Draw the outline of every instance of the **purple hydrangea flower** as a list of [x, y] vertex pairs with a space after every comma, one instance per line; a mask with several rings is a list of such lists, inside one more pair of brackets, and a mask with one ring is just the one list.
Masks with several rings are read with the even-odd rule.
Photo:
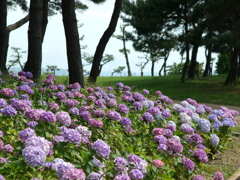
[[94, 156], [93, 158], [95, 159], [90, 160], [93, 162], [94, 166], [98, 167], [99, 168], [105, 168], [106, 167], [105, 163], [104, 163], [99, 160]]
[[118, 106], [118, 110], [123, 113], [127, 114], [129, 111], [129, 110], [128, 106], [127, 106], [123, 104], [119, 104]]
[[111, 87], [107, 87], [107, 89], [105, 89], [109, 92], [110, 92], [114, 89]]
[[159, 143], [160, 144], [166, 144], [167, 142], [167, 138], [165, 136], [161, 135], [158, 135], [154, 137], [154, 141]]
[[71, 124], [71, 120], [70, 116], [68, 112], [61, 111], [56, 113], [56, 117], [57, 121], [65, 126], [70, 126]]
[[164, 135], [169, 138], [171, 138], [173, 135], [172, 131], [169, 129], [164, 129]]
[[6, 144], [8, 145], [3, 146], [2, 150], [5, 152], [13, 152], [14, 148], [9, 144]]
[[180, 128], [184, 133], [188, 134], [192, 134], [194, 131], [195, 130], [191, 127], [192, 126], [186, 123], [183, 123], [180, 127]]
[[206, 153], [203, 149], [198, 149], [194, 151], [194, 156], [196, 156], [201, 162], [206, 163], [208, 162], [208, 157]]
[[7, 97], [11, 97], [15, 95], [15, 93], [12, 89], [8, 88], [5, 88], [1, 90], [0, 93], [5, 96]]
[[104, 99], [99, 99], [95, 101], [94, 104], [97, 108], [101, 108], [105, 109], [106, 107], [104, 104], [106, 103], [102, 100]]
[[92, 148], [92, 149], [96, 150], [96, 151], [98, 155], [99, 156], [106, 159], [109, 157], [110, 153], [110, 146], [103, 141], [99, 139], [93, 143]]
[[49, 111], [50, 110], [54, 112], [58, 111], [60, 107], [59, 106], [57, 103], [51, 102], [48, 104]]
[[181, 153], [183, 150], [183, 146], [180, 141], [180, 140], [173, 138], [169, 138], [171, 139], [168, 139], [167, 143], [167, 147], [172, 151], [177, 153]]
[[217, 120], [217, 122], [216, 120], [212, 126], [213, 129], [218, 130], [219, 130], [219, 128], [223, 126], [223, 123], [221, 121]]
[[35, 121], [30, 121], [26, 124], [31, 128], [34, 129], [34, 127], [39, 123]]
[[65, 161], [61, 162], [61, 161], [59, 162], [53, 163], [51, 167], [51, 168], [57, 172], [57, 177], [62, 178], [60, 179], [64, 179], [62, 177], [66, 171], [67, 172], [69, 170], [74, 168], [74, 167], [71, 163], [67, 162], [63, 162]]
[[79, 109], [75, 107], [71, 107], [73, 108], [69, 108], [71, 109], [69, 110], [71, 114], [75, 115], [79, 115], [80, 113], [79, 114]]
[[22, 130], [18, 133], [18, 137], [22, 140], [24, 141], [29, 138], [33, 136], [37, 136], [36, 135], [35, 131], [30, 128], [25, 128], [27, 129]]
[[129, 162], [125, 161], [127, 160], [121, 157], [116, 157], [118, 158], [115, 158], [114, 162], [117, 170], [119, 174], [126, 174], [128, 170], [128, 167], [126, 167], [128, 163]]
[[22, 100], [17, 100], [19, 101], [15, 101], [11, 104], [13, 108], [15, 108], [17, 110], [22, 110], [22, 111], [30, 109], [30, 107], [27, 103], [26, 101]]
[[160, 112], [159, 108], [155, 107], [149, 107], [151, 108], [147, 109], [147, 112], [151, 113], [152, 115], [156, 115]]
[[87, 178], [87, 180], [105, 180], [103, 178], [103, 174], [102, 173], [92, 172], [92, 174], [91, 172]]
[[34, 136], [30, 136], [32, 137], [27, 138], [24, 143], [26, 147], [31, 146], [38, 147], [42, 149], [45, 153], [47, 155], [49, 154], [52, 146], [52, 143], [44, 138], [45, 137]]
[[87, 137], [85, 138], [90, 138], [92, 134], [92, 132], [88, 130], [88, 127], [80, 125], [79, 124], [76, 128], [76, 129], [82, 136], [83, 138]]
[[120, 121], [120, 123], [126, 126], [130, 126], [132, 124], [131, 120], [127, 117], [122, 117]]
[[137, 102], [137, 101], [133, 103], [133, 106], [137, 109], [142, 110], [142, 103], [141, 102]]
[[200, 175], [196, 175], [193, 180], [204, 180], [204, 178]]
[[52, 123], [56, 122], [56, 115], [50, 111], [45, 111], [47, 112], [43, 112], [40, 116], [40, 120], [44, 122], [48, 122]]
[[194, 166], [195, 166], [193, 161], [188, 158], [184, 157], [182, 162], [183, 164], [188, 170], [193, 171], [194, 170]]
[[57, 92], [55, 95], [57, 98], [62, 100], [66, 99], [66, 95], [62, 92]]
[[24, 158], [27, 162], [28, 165], [34, 167], [38, 167], [43, 166], [43, 163], [44, 165], [46, 159], [46, 155], [44, 151], [40, 147], [36, 146], [28, 146], [26, 147], [22, 150], [22, 154]]
[[222, 173], [220, 172], [215, 172], [214, 176], [214, 180], [224, 180], [224, 177]]
[[133, 179], [136, 180], [142, 180], [144, 177], [143, 173], [138, 169], [133, 169], [129, 172], [129, 176]]
[[86, 176], [84, 172], [82, 171], [84, 170], [73, 168], [71, 168], [66, 171], [64, 173], [62, 177], [63, 178], [65, 178], [69, 180], [74, 180], [76, 179], [81, 180], [85, 180], [86, 178]]
[[107, 115], [110, 119], [115, 120], [120, 120], [121, 118], [121, 116], [118, 112], [111, 110], [110, 109], [107, 113]]
[[[6, 158], [0, 157], [0, 163], [4, 164], [8, 162], [8, 159]], [[1, 180], [1, 177], [0, 179]]]
[[231, 119], [233, 118], [223, 118], [222, 122], [223, 126], [234, 127], [235, 127], [235, 124], [233, 120]]
[[22, 100], [28, 100], [29, 98], [29, 96], [25, 94], [22, 94], [22, 96], [21, 94], [19, 98]]
[[15, 108], [14, 108], [10, 105], [6, 106], [6, 107], [1, 109], [1, 111], [2, 115], [11, 116], [16, 116], [17, 114], [17, 112]]
[[197, 149], [201, 149], [205, 150], [207, 148], [205, 146], [201, 144], [197, 144], [196, 147]]
[[170, 110], [163, 110], [161, 113], [164, 118], [170, 118], [171, 116], [170, 112], [168, 111]]
[[75, 129], [65, 129], [63, 132], [63, 136], [66, 141], [74, 144], [79, 144], [81, 141], [82, 137], [80, 133]]
[[218, 121], [218, 118], [216, 114], [210, 114], [208, 117], [208, 119], [214, 121]]
[[137, 92], [136, 91], [133, 95], [133, 99], [137, 101], [144, 101], [146, 98], [141, 94]]
[[0, 107], [6, 107], [8, 105], [5, 99], [1, 98], [0, 99]]
[[215, 114], [221, 117], [224, 117], [224, 112], [220, 109], [218, 110], [213, 110], [211, 113], [211, 114]]
[[93, 119], [95, 118], [90, 118], [88, 121], [88, 125], [93, 127], [102, 128], [103, 126], [103, 122], [101, 120]]
[[143, 89], [142, 92], [144, 94], [149, 94], [149, 91], [145, 89]]
[[195, 142], [197, 144], [202, 144], [203, 142], [203, 140], [199, 134], [193, 134], [191, 137], [192, 142]]
[[44, 110], [40, 109], [30, 109], [25, 112], [25, 117], [32, 120], [39, 120], [42, 113], [45, 112]]
[[150, 123], [153, 122], [154, 118], [152, 114], [148, 112], [144, 112], [146, 113], [142, 114], [141, 120], [144, 120]]
[[114, 180], [131, 180], [129, 176], [125, 174], [122, 174], [115, 176]]

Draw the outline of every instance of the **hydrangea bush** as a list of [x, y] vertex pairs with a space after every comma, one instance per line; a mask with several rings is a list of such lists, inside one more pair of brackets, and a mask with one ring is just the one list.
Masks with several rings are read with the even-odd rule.
[[[32, 73], [22, 71], [17, 74], [12, 74], [12, 79], [8, 83], [1, 81], [0, 100], [0, 175], [0, 179], [16, 179], [37, 180], [41, 179], [82, 180], [113, 180], [186, 179], [203, 180], [202, 176], [195, 173], [196, 169], [202, 168], [215, 154], [224, 150], [226, 143], [230, 137], [232, 128], [236, 125], [235, 116], [239, 113], [226, 107], [221, 107], [215, 110], [190, 98], [183, 101], [179, 104], [174, 103], [169, 97], [157, 90], [153, 96], [145, 89], [141, 92], [132, 92], [130, 87], [118, 82], [115, 87], [109, 87], [105, 89], [97, 87], [82, 88], [77, 82], [66, 87], [62, 84], [55, 85], [55, 76], [48, 75], [42, 85], [34, 83], [31, 79]], [[216, 172], [213, 179], [220, 180], [224, 179], [221, 172]]]

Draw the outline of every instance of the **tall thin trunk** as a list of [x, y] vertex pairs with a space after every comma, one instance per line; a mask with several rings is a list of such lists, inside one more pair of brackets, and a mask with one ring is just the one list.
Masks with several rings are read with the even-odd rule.
[[84, 81], [83, 68], [81, 59], [81, 55], [78, 30], [77, 21], [75, 11], [75, 1], [73, 0], [62, 0], [62, 11], [63, 21], [65, 33], [66, 40], [67, 54], [68, 61], [69, 79], [69, 83], [71, 83], [71, 84], [76, 82], [80, 83], [81, 87], [84, 87]]
[[128, 55], [126, 49], [125, 34], [125, 27], [127, 26], [124, 26], [123, 29], [123, 48], [124, 54], [126, 61], [126, 63], [128, 71], [128, 76], [132, 76], [129, 62]]
[[[181, 82], [185, 83], [187, 73], [189, 61], [189, 41], [188, 43], [187, 39], [185, 39], [185, 47], [186, 57], [186, 61], [183, 68], [182, 73]], [[184, 17], [185, 21], [184, 25], [185, 29], [185, 36], [187, 36], [189, 32], [188, 25], [188, 7], [186, 3], [184, 11], [185, 15], [184, 13], [185, 19]]]
[[212, 71], [211, 67], [212, 55], [211, 57], [212, 53], [212, 46], [210, 45], [207, 49], [206, 62], [205, 69], [203, 75], [203, 77], [208, 77], [208, 74], [209, 76], [212, 72], [210, 71]]
[[194, 45], [192, 51], [191, 62], [188, 73], [188, 78], [191, 79], [195, 79], [196, 72], [197, 66], [197, 57], [198, 47], [199, 47], [198, 45]]
[[[160, 70], [159, 71], [159, 76], [161, 76], [161, 73], [165, 66], [166, 66], [166, 62], [167, 60], [168, 59], [164, 58], [164, 62]], [[165, 75], [165, 74], [164, 73], [164, 75]]]
[[93, 61], [92, 66], [89, 77], [88, 76], [88, 81], [91, 82], [95, 83], [97, 79], [97, 77], [99, 73], [99, 68], [102, 57], [106, 46], [110, 38], [114, 32], [116, 27], [119, 16], [121, 10], [122, 4], [122, 0], [115, 0], [115, 4], [113, 12], [110, 23], [108, 27], [101, 38], [98, 44], [97, 48], [95, 52]]
[[225, 86], [233, 85], [236, 86], [237, 82], [237, 68], [238, 60], [239, 50], [236, 48], [235, 47], [232, 51], [231, 55], [230, 68], [226, 79], [224, 85]]
[[28, 58], [26, 63], [24, 67], [24, 71], [28, 71], [32, 72], [34, 80], [35, 79], [39, 79], [41, 75], [42, 55], [42, 27], [43, 9], [43, 5], [42, 0], [31, 0], [30, 3], [30, 8], [29, 13], [30, 17], [29, 21], [28, 40]]
[[160, 70], [159, 71], [159, 76], [161, 76], [161, 73], [164, 68], [164, 76], [166, 76], [166, 63], [170, 53], [169, 51], [166, 55], [165, 53], [164, 62]]
[[154, 69], [155, 61], [152, 60], [151, 72], [151, 76], [154, 76]]
[[9, 37], [9, 32], [7, 30], [7, 1], [5, 0], [0, 0], [0, 69], [3, 73], [7, 73], [6, 63], [7, 53]]

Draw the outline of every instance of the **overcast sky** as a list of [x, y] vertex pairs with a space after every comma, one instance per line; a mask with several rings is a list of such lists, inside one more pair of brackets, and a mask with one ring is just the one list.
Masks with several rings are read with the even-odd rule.
[[[85, 36], [83, 41], [81, 41], [81, 45], [87, 45], [87, 48], [81, 51], [94, 55], [95, 50], [100, 39], [109, 24], [115, 1], [113, 0], [108, 0], [104, 3], [97, 5], [87, 0], [82, 2], [88, 5], [89, 9], [82, 13], [77, 13], [77, 18], [79, 22], [84, 24], [79, 30], [79, 34], [80, 36], [84, 35]], [[66, 45], [65, 38], [64, 30], [62, 22], [62, 18], [61, 13], [50, 18], [48, 23], [43, 45], [42, 52], [43, 50], [43, 56], [42, 67], [46, 67], [46, 65], [56, 65], [60, 68], [67, 69]], [[112, 71], [119, 66], [126, 66], [126, 61], [124, 55], [117, 50], [123, 48], [122, 41], [112, 37], [109, 41], [105, 50], [104, 54], [113, 54], [115, 59], [113, 62], [110, 62], [103, 67], [102, 71], [109, 71], [109, 77]], [[8, 56], [8, 60], [12, 58], [10, 56], [12, 53], [11, 46], [23, 48], [21, 49], [28, 51], [27, 36], [28, 23], [27, 23], [18, 29], [11, 32], [10, 37]], [[130, 49], [129, 60], [131, 69], [133, 74], [140, 72], [140, 68], [136, 66], [137, 63], [144, 60], [139, 59], [138, 56], [144, 56], [144, 54], [136, 52], [133, 50], [131, 42], [127, 42], [127, 48]], [[7, 25], [12, 24], [27, 15], [20, 10], [15, 11], [9, 11], [8, 14]], [[180, 57], [178, 52], [171, 52], [167, 65], [171, 65], [174, 62], [180, 63]], [[205, 62], [204, 49], [200, 49], [198, 56], [198, 62]], [[120, 29], [120, 25], [124, 23], [119, 18], [115, 33], [113, 34], [121, 34]], [[155, 66], [155, 75], [158, 75], [158, 72], [163, 63], [162, 59]], [[149, 63], [144, 70], [146, 72], [151, 72], [151, 64]], [[21, 62], [25, 62], [27, 59], [27, 54], [24, 54]], [[91, 66], [85, 66], [83, 69], [90, 70]], [[131, 27], [126, 27], [126, 31], [131, 30]], [[126, 75], [128, 73], [123, 73]]]

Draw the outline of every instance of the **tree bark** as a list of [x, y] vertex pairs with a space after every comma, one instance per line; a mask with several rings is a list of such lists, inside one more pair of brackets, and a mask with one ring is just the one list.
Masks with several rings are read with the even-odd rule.
[[115, 0], [115, 4], [113, 12], [110, 23], [108, 27], [101, 38], [96, 49], [93, 60], [92, 66], [89, 77], [88, 76], [88, 81], [94, 83], [96, 82], [98, 74], [99, 74], [99, 68], [102, 57], [103, 54], [106, 46], [110, 38], [114, 32], [116, 27], [119, 16], [121, 10], [122, 4], [122, 0]]
[[69, 75], [69, 83], [71, 84], [76, 82], [80, 83], [81, 87], [84, 87], [84, 81], [83, 68], [81, 58], [81, 53], [79, 40], [79, 36], [77, 22], [75, 11], [75, 1], [73, 0], [62, 0], [62, 11], [63, 21], [65, 33], [67, 50], [68, 65]]
[[126, 49], [125, 34], [125, 27], [127, 26], [124, 26], [123, 29], [123, 49], [126, 61], [126, 63], [128, 70], [128, 76], [132, 76], [132, 75], [129, 62], [128, 55]]
[[42, 27], [42, 43], [44, 40], [45, 34], [48, 22], [48, 4], [49, 0], [43, 0], [43, 12]]
[[43, 9], [43, 5], [42, 0], [31, 0], [30, 3], [30, 8], [29, 12], [30, 16], [29, 22], [28, 39], [28, 58], [26, 63], [24, 67], [24, 71], [31, 71], [35, 80], [39, 79], [41, 75], [42, 55], [42, 29]]
[[7, 32], [7, 1], [5, 0], [0, 0], [0, 69], [3, 73], [7, 73], [6, 63], [7, 53], [9, 37], [9, 32]]
[[151, 72], [151, 76], [154, 76], [154, 69], [155, 61], [152, 61]]
[[[186, 61], [183, 68], [182, 73], [181, 82], [185, 83], [187, 73], [189, 61], [189, 43], [186, 39], [185, 41], [186, 45], [185, 49], [186, 55]], [[187, 36], [189, 32], [188, 25], [188, 7], [186, 3], [185, 7], [184, 16], [185, 21], [184, 25], [185, 29], [185, 36]]]
[[228, 75], [225, 81], [224, 86], [227, 86], [232, 85], [236, 86], [237, 82], [237, 70], [238, 60], [239, 50], [236, 48], [235, 47], [232, 51], [231, 56], [230, 68], [228, 74]]
[[189, 79], [195, 79], [196, 72], [197, 66], [197, 57], [198, 47], [199, 47], [198, 45], [194, 45], [192, 50], [191, 63], [189, 67], [188, 76]]
[[206, 63], [205, 68], [203, 75], [203, 77], [207, 77], [212, 73], [209, 71], [212, 71], [211, 67], [210, 67], [212, 59], [212, 55], [211, 57], [212, 53], [212, 49], [211, 44], [207, 49], [208, 53], [207, 51], [206, 59]]

